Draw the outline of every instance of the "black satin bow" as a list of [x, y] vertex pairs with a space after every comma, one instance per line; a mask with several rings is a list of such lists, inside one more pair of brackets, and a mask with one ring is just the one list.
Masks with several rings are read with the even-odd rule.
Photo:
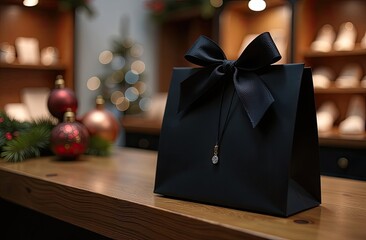
[[208, 38], [203, 36], [199, 37], [190, 50], [186, 53], [185, 58], [189, 61], [203, 67], [183, 81], [181, 82], [180, 91], [179, 111], [185, 111], [205, 93], [211, 89], [223, 76], [230, 74], [233, 78], [235, 89], [248, 116], [254, 129], [257, 125], [267, 110], [274, 100], [271, 93], [256, 72], [258, 69], [271, 65], [282, 58], [269, 33], [265, 32], [256, 37], [246, 48], [236, 61], [227, 60], [225, 55], [221, 48], [214, 42]]

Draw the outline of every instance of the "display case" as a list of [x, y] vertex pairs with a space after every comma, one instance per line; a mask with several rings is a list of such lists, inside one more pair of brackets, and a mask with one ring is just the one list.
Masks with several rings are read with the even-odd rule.
[[[366, 46], [361, 43], [365, 41], [366, 25], [366, 2], [362, 0], [308, 0], [300, 2], [299, 7], [300, 12], [296, 34], [299, 40], [296, 55], [297, 61], [304, 61], [307, 66], [311, 66], [314, 74], [319, 69], [324, 67], [333, 72], [325, 79], [329, 82], [325, 85], [317, 86], [317, 80], [314, 75], [316, 104], [318, 110], [327, 103], [334, 104], [336, 112], [331, 129], [319, 132], [320, 153], [322, 170], [323, 174], [362, 179], [366, 179], [366, 132], [361, 129], [365, 127], [365, 118], [357, 131], [353, 131], [357, 122], [350, 124], [348, 131], [345, 127], [345, 121], [349, 117], [353, 99], [357, 96], [361, 102], [354, 110], [362, 116], [365, 112], [366, 86], [361, 84], [361, 80], [366, 74]], [[331, 43], [329, 50], [325, 44], [318, 48], [313, 43], [319, 39], [323, 31], [324, 38]], [[341, 34], [347, 23], [350, 27], [348, 31], [352, 30], [353, 34], [346, 35], [341, 43]], [[350, 64], [358, 66], [358, 70], [346, 71]], [[324, 28], [328, 26], [331, 32], [325, 33]], [[318, 115], [318, 127], [321, 123]], [[344, 44], [340, 48], [339, 43]], [[347, 78], [343, 77], [348, 74]]]
[[[335, 1], [323, 0], [321, 1], [307, 1], [307, 9], [310, 9], [306, 12], [312, 20], [306, 24], [311, 24], [310, 30], [305, 33], [298, 29], [299, 39], [306, 35], [308, 36], [308, 42], [304, 42], [299, 53], [299, 58], [302, 58], [308, 66], [310, 66], [315, 70], [320, 67], [326, 67], [332, 70], [334, 74], [330, 79], [330, 84], [326, 87], [315, 88], [317, 106], [319, 107], [326, 101], [331, 101], [335, 103], [339, 112], [332, 131], [325, 133], [320, 133], [321, 142], [328, 143], [333, 143], [326, 139], [338, 139], [343, 142], [348, 138], [351, 142], [357, 140], [366, 141], [365, 134], [350, 135], [344, 134], [339, 134], [338, 127], [340, 122], [346, 118], [347, 112], [351, 97], [357, 95], [362, 97], [365, 102], [366, 88], [361, 86], [361, 79], [366, 73], [366, 46], [362, 47], [360, 43], [366, 32], [366, 14], [366, 2], [357, 0], [339, 0]], [[354, 47], [350, 50], [335, 50], [333, 45], [329, 51], [316, 51], [310, 47], [317, 37], [322, 27], [327, 24], [332, 26], [336, 35], [339, 35], [340, 27], [347, 22], [351, 22], [357, 32], [357, 36]], [[338, 87], [336, 81], [346, 66], [351, 63], [354, 63], [360, 66], [362, 73], [361, 77], [357, 77], [358, 83], [353, 86], [345, 87]]]
[[[0, 109], [4, 108], [5, 104], [10, 103], [17, 103], [21, 102], [21, 91], [25, 88], [53, 88], [55, 79], [57, 75], [63, 75], [65, 81], [65, 85], [69, 88], [74, 88], [74, 11], [71, 9], [65, 9], [61, 10], [57, 0], [40, 1], [38, 5], [33, 7], [29, 7], [23, 6], [22, 1], [10, 0], [4, 0], [0, 2], [0, 44], [7, 44], [14, 47], [16, 55], [14, 60], [5, 61], [3, 57], [0, 63], [0, 80], [1, 84], [0, 93]], [[41, 51], [48, 47], [52, 47], [56, 52], [54, 61], [49, 64], [41, 60]], [[39, 46], [26, 46], [21, 50], [17, 44], [19, 38], [35, 40]], [[20, 60], [20, 55], [35, 54], [40, 54], [30, 61]], [[6, 53], [2, 52], [3, 56]], [[22, 53], [20, 51], [26, 51]]]

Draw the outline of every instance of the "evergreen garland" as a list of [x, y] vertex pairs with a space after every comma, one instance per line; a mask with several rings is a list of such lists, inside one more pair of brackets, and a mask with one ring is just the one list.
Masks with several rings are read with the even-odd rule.
[[1, 158], [2, 156], [7, 160], [17, 162], [22, 161], [27, 158], [36, 157], [40, 156], [42, 150], [46, 150], [49, 146], [50, 130], [47, 125], [35, 125], [35, 126], [24, 132], [17, 137], [7, 142], [2, 148]]
[[40, 156], [42, 151], [47, 149], [49, 146], [50, 133], [54, 125], [51, 121], [52, 120], [42, 119], [38, 121], [30, 122], [21, 122], [14, 119], [9, 118], [3, 111], [0, 115], [0, 140], [1, 152], [0, 156], [8, 161], [17, 162], [22, 161], [27, 158], [36, 157]]
[[[20, 162], [28, 158], [37, 157], [44, 155], [51, 155], [52, 153], [50, 149], [50, 140], [51, 132], [55, 124], [49, 119], [42, 119], [30, 122], [21, 122], [10, 118], [5, 112], [0, 112], [0, 157], [10, 162]], [[110, 154], [110, 150], [112, 146], [112, 143], [93, 135], [90, 139], [90, 144], [85, 154], [101, 156], [106, 156]]]
[[104, 156], [108, 156], [110, 153], [112, 147], [112, 143], [109, 141], [107, 141], [100, 137], [96, 136], [92, 136], [89, 140], [89, 146], [85, 153], [85, 154], [89, 155]]

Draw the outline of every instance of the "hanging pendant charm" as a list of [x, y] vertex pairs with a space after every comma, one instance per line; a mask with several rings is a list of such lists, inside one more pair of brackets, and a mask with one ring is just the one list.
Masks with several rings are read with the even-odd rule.
[[218, 156], [218, 150], [219, 146], [216, 144], [214, 147], [214, 154], [212, 158], [212, 162], [213, 164], [217, 164], [219, 159]]

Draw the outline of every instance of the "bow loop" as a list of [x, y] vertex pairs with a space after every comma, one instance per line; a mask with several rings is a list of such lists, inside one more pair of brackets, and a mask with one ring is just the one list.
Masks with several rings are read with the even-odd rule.
[[237, 61], [237, 65], [242, 66], [248, 70], [257, 70], [262, 67], [270, 65], [280, 60], [281, 56], [271, 37], [269, 33], [263, 33], [251, 42], [247, 46], [239, 57]]
[[208, 38], [204, 36], [200, 36], [196, 41], [192, 47], [187, 52], [185, 56], [186, 60], [187, 60], [192, 63], [205, 67], [214, 64], [220, 64], [226, 57], [223, 51], [222, 50], [215, 42]]
[[209, 38], [202, 36], [196, 41], [190, 50], [186, 53], [185, 58], [189, 61], [203, 67], [186, 79], [181, 82], [180, 93], [180, 98], [178, 111], [185, 111], [189, 109], [191, 105], [198, 101], [200, 97], [215, 86], [221, 80], [224, 75], [229, 76], [232, 78], [236, 92], [253, 126], [255, 128], [267, 110], [274, 100], [270, 92], [259, 76], [256, 71], [268, 66], [278, 61], [281, 56], [269, 33], [265, 32], [256, 37], [247, 47], [236, 61], [227, 59], [221, 48]]

